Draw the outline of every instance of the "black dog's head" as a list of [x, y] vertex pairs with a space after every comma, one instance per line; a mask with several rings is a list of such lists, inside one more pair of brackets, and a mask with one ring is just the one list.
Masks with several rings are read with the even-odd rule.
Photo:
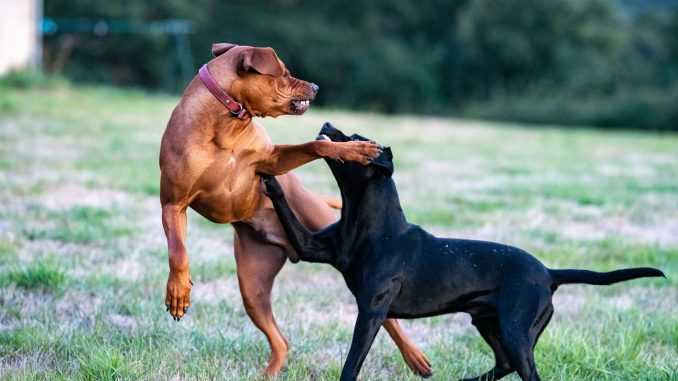
[[[370, 164], [366, 165], [362, 165], [354, 162], [343, 162], [327, 158], [325, 159], [329, 166], [336, 180], [341, 184], [350, 181], [353, 183], [360, 180], [368, 180], [377, 176], [382, 176], [391, 177], [394, 171], [393, 160], [393, 156], [390, 147], [383, 147], [383, 152], [377, 157], [372, 160]], [[328, 122], [326, 122], [321, 129], [319, 134], [315, 140], [327, 140], [335, 142], [362, 141], [371, 141], [368, 138], [355, 134], [348, 136]]]

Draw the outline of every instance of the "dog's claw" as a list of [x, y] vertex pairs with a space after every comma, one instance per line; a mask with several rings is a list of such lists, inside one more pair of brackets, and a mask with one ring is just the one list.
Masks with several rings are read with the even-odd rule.
[[192, 279], [189, 279], [189, 283], [190, 283], [192, 287], [193, 285]]
[[424, 378], [429, 378], [433, 376], [434, 372], [432, 369], [426, 372], [421, 372], [417, 370], [413, 370], [413, 373], [418, 376]]

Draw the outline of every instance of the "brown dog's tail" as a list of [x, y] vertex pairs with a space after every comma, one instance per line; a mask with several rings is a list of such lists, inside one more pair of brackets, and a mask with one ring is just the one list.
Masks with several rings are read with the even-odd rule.
[[337, 200], [328, 196], [322, 195], [318, 195], [320, 198], [324, 200], [329, 207], [333, 209], [340, 210], [342, 207], [342, 202], [341, 200]]
[[566, 269], [560, 270], [555, 270], [549, 269], [554, 286], [565, 284], [581, 283], [595, 285], [608, 285], [619, 282], [645, 277], [666, 277], [663, 272], [654, 268], [643, 267], [639, 268], [633, 268], [623, 269], [607, 272], [598, 272], [587, 270]]

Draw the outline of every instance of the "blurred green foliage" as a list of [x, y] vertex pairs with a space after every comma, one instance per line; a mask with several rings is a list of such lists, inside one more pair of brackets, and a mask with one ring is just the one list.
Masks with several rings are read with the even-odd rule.
[[[675, 0], [647, 2], [604, 0], [434, 0], [356, 1], [265, 0], [233, 1], [203, 0], [161, 0], [110, 2], [95, 0], [45, 0], [45, 15], [56, 18], [76, 17], [153, 20], [179, 18], [192, 20], [194, 29], [190, 39], [196, 66], [210, 59], [210, 47], [215, 41], [274, 47], [294, 75], [318, 83], [321, 88], [317, 102], [328, 106], [383, 112], [445, 114], [531, 122], [678, 130], [678, 8]], [[67, 76], [80, 81], [104, 81], [160, 88], [171, 41], [167, 36], [110, 34], [104, 36], [56, 34], [46, 38], [47, 62], [58, 56], [66, 38], [76, 42], [64, 71]], [[175, 90], [180, 91], [184, 84], [180, 82]]]

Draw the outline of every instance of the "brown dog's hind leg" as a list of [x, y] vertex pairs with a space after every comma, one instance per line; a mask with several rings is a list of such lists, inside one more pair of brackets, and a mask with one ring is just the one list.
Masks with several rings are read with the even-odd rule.
[[383, 326], [387, 331], [399, 349], [402, 355], [404, 360], [410, 369], [420, 376], [426, 378], [432, 376], [433, 372], [430, 362], [426, 356], [416, 345], [411, 342], [396, 319], [386, 319], [383, 324]]
[[263, 374], [266, 377], [274, 377], [280, 372], [284, 364], [289, 348], [289, 343], [278, 327], [272, 312], [270, 297], [274, 279], [286, 261], [286, 257], [280, 248], [261, 241], [251, 227], [242, 223], [233, 224], [235, 231], [234, 250], [237, 268], [237, 272], [240, 289], [246, 311], [253, 323], [265, 334], [271, 349], [268, 365]]

